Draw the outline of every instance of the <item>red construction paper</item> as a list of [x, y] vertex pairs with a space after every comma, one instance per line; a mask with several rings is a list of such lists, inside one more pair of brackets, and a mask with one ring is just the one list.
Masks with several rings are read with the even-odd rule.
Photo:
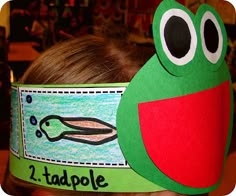
[[203, 188], [211, 186], [218, 182], [220, 177], [224, 161], [224, 157], [230, 120], [230, 85], [228, 81], [214, 88], [188, 95], [168, 99], [142, 103], [138, 104], [140, 125], [141, 132], [146, 150], [149, 156], [157, 167], [165, 174], [177, 182], [187, 186], [198, 188]]

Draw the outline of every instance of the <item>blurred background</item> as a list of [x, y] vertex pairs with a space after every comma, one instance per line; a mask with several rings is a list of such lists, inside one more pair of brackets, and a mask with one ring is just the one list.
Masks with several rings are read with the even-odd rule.
[[[15, 0], [5, 3], [0, 12], [0, 134], [0, 150], [8, 150], [10, 126], [10, 86], [11, 82], [17, 82], [32, 61], [40, 55], [44, 50], [61, 41], [86, 34], [93, 34], [112, 38], [125, 40], [136, 45], [144, 46], [148, 49], [154, 48], [151, 29], [154, 12], [161, 0]], [[236, 82], [236, 28], [235, 24], [236, 20], [235, 8], [229, 3], [223, 0], [177, 0], [186, 7], [188, 7], [194, 14], [201, 3], [207, 3], [214, 7], [219, 13], [226, 27], [228, 35], [228, 47], [226, 59], [232, 77], [232, 81]], [[230, 152], [233, 152], [236, 148], [236, 143], [234, 139], [231, 145]], [[5, 164], [1, 163], [0, 171], [1, 175]], [[0, 158], [0, 162], [8, 160]], [[235, 139], [235, 132], [234, 130], [233, 137]]]

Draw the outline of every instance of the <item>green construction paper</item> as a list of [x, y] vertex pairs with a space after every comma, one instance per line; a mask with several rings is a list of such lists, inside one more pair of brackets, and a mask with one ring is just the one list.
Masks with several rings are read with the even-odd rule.
[[125, 87], [130, 83], [106, 83], [90, 84], [23, 84], [16, 82], [11, 84], [13, 85], [11, 86], [20, 87], [25, 87], [44, 88], [55, 88], [53, 87], [60, 88], [88, 88], [109, 87]]
[[[175, 8], [176, 9], [181, 10], [185, 15], [181, 17], [187, 20], [189, 20], [190, 24], [189, 23], [190, 27], [194, 28], [194, 15], [187, 8], [173, 0], [164, 0], [158, 7], [155, 13], [153, 23], [153, 34], [156, 51], [158, 55], [158, 56], [161, 60], [162, 64], [169, 73], [178, 76], [186, 75], [188, 73], [192, 72], [194, 68], [194, 59], [189, 58], [191, 59], [187, 60], [183, 59], [185, 58], [179, 58], [178, 61], [180, 65], [176, 65], [177, 61], [173, 61], [167, 56], [167, 52], [164, 47], [164, 43], [162, 40], [163, 37], [162, 34], [164, 30], [161, 26], [161, 22], [166, 22], [165, 18], [163, 18], [163, 15], [168, 11]], [[196, 60], [196, 56], [198, 55], [195, 51], [199, 50], [199, 47], [197, 43], [198, 40], [192, 38], [191, 42], [193, 47], [189, 54], [193, 56]], [[173, 30], [169, 34], [177, 35], [176, 38], [177, 38], [182, 34], [182, 30], [176, 31], [176, 29], [172, 29]], [[197, 37], [196, 34], [195, 29], [192, 29], [192, 32], [193, 36]], [[182, 50], [181, 49], [182, 43], [178, 44], [178, 50]], [[173, 14], [177, 11], [173, 10], [169, 14]], [[176, 27], [176, 24], [171, 26]], [[189, 17], [186, 19], [186, 15], [187, 16]]]
[[[180, 184], [164, 174], [154, 164], [147, 153], [143, 142], [139, 123], [138, 104], [153, 101], [182, 96], [206, 90], [217, 86], [227, 81], [231, 83], [230, 74], [227, 66], [224, 60], [226, 50], [227, 38], [224, 26], [218, 14], [210, 7], [206, 5], [200, 6], [199, 10], [195, 16], [178, 3], [172, 0], [164, 0], [158, 7], [154, 16], [153, 27], [154, 41], [157, 53], [152, 57], [134, 77], [128, 86], [120, 102], [117, 114], [117, 122], [118, 140], [124, 155], [132, 169], [152, 182], [165, 188], [173, 191], [185, 194], [199, 194], [208, 192], [213, 190], [220, 184], [220, 179], [215, 185], [205, 188], [196, 188], [190, 187]], [[172, 8], [177, 8], [186, 12], [193, 21], [194, 26], [196, 30], [197, 40], [196, 50], [192, 60], [185, 65], [176, 65], [165, 55], [159, 33], [160, 19], [164, 12]], [[215, 63], [209, 61], [204, 54], [202, 47], [200, 29], [201, 18], [207, 10], [214, 15], [218, 22], [222, 33], [223, 45], [221, 50], [221, 54], [215, 57], [217, 59]], [[233, 116], [233, 93], [231, 88], [230, 97], [230, 121], [225, 156], [226, 157], [231, 139]], [[185, 140], [182, 144], [185, 145]]]
[[[99, 192], [148, 192], [161, 191], [165, 189], [151, 182], [134, 172], [127, 164], [121, 152], [116, 137], [114, 140], [94, 146], [80, 141], [72, 141], [65, 138], [55, 141], [49, 141], [47, 137], [41, 132], [40, 137], [37, 133], [41, 131], [40, 123], [44, 118], [55, 114], [67, 120], [69, 116], [76, 120], [78, 119], [73, 117], [91, 117], [92, 121], [97, 115], [101, 121], [94, 122], [104, 122], [104, 124], [114, 123], [115, 127], [116, 111], [121, 96], [125, 88], [123, 84], [110, 84], [94, 85], [89, 85], [84, 88], [84, 85], [48, 85], [34, 85], [12, 84], [12, 120], [11, 141], [10, 148], [11, 152], [10, 157], [10, 171], [12, 175], [24, 181], [46, 187], [69, 190]], [[72, 126], [64, 126], [65, 129], [76, 128], [76, 125]], [[93, 127], [87, 125], [91, 131]], [[59, 125], [56, 130], [61, 130]], [[51, 127], [51, 124], [43, 130]], [[72, 181], [72, 180], [74, 180], [74, 187]]]
[[58, 189], [71, 190], [81, 191], [98, 192], [150, 192], [161, 191], [166, 190], [161, 187], [154, 184], [147, 180], [146, 180], [131, 169], [116, 169], [84, 167], [66, 166], [62, 165], [45, 163], [37, 161], [26, 159], [22, 157], [17, 157], [11, 153], [10, 156], [10, 171], [15, 177], [25, 181], [45, 187]]
[[201, 36], [202, 31], [201, 26], [202, 19], [204, 15], [205, 13], [206, 15], [206, 10], [209, 10], [216, 18], [219, 26], [219, 30], [222, 35], [222, 46], [220, 51], [221, 51], [219, 55], [212, 54], [212, 57], [216, 59], [216, 62], [214, 63], [210, 62], [206, 57], [203, 50], [203, 44], [204, 42], [202, 39], [199, 45], [201, 52], [199, 55], [199, 59], [201, 59], [201, 63], [209, 65], [205, 67], [205, 68], [212, 71], [217, 71], [222, 64], [223, 60], [224, 61], [227, 50], [227, 34], [223, 22], [218, 14], [215, 9], [210, 6], [206, 4], [204, 4], [200, 6], [197, 12], [197, 14], [195, 18], [195, 23], [198, 29], [200, 29], [196, 32], [198, 33], [198, 37], [200, 37], [203, 39], [203, 36]]

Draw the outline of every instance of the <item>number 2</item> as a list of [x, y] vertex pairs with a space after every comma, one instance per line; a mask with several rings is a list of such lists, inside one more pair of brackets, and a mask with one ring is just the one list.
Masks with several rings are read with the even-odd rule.
[[32, 171], [30, 176], [30, 180], [31, 179], [35, 181], [36, 181], [38, 180], [34, 177], [35, 173], [35, 168], [32, 164], [31, 166], [30, 164], [29, 169], [33, 170]]

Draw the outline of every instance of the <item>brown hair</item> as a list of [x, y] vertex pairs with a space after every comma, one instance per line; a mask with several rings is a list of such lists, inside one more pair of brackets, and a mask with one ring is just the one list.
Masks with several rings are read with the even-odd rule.
[[[108, 40], [102, 37], [97, 37], [90, 35], [80, 38], [76, 38], [59, 43], [42, 53], [39, 58], [34, 61], [20, 80], [21, 83], [32, 84], [68, 84], [93, 83], [129, 82], [136, 73], [148, 59], [152, 56], [154, 49], [132, 45], [126, 42], [115, 40]], [[91, 195], [124, 195], [121, 193], [97, 193], [66, 191], [44, 188], [21, 181], [10, 175], [8, 175], [6, 182], [6, 190], [9, 194], [18, 195], [34, 195], [32, 196], [41, 195], [45, 196], [48, 195]], [[172, 196], [177, 194], [167, 191], [166, 192], [152, 193], [144, 193], [141, 195], [168, 195]], [[130, 193], [127, 195], [136, 195], [136, 193]]]
[[126, 42], [114, 40], [106, 40], [105, 38], [88, 35], [83, 37], [70, 40], [57, 44], [43, 53], [38, 59], [34, 61], [21, 80], [22, 83], [39, 84], [58, 84], [91, 83], [101, 83], [124, 82], [130, 81], [131, 79], [144, 63], [151, 56], [146, 54], [144, 50], [132, 44], [127, 44]]

